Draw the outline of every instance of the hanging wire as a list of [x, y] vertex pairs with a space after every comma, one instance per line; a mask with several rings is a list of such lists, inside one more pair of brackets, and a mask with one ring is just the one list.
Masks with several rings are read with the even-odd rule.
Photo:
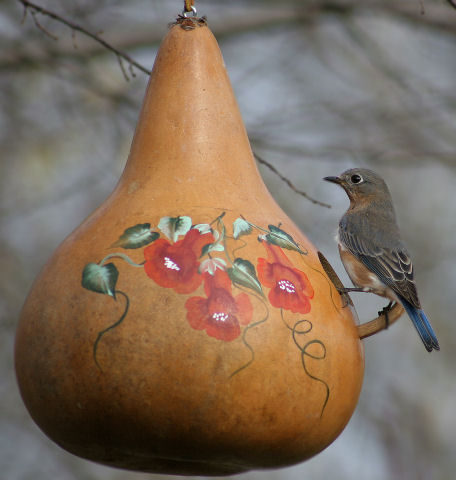
[[188, 14], [192, 13], [192, 16], [197, 16], [197, 11], [195, 6], [194, 5], [194, 0], [184, 0], [184, 8], [182, 14], [184, 17], [188, 17], [189, 16]]

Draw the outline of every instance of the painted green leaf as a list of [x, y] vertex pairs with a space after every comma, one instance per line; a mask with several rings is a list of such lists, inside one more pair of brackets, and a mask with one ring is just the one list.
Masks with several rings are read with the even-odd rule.
[[186, 216], [180, 216], [176, 217], [162, 217], [159, 222], [158, 227], [164, 234], [175, 243], [180, 235], [185, 235], [190, 229], [192, 225], [192, 221], [190, 217]]
[[221, 234], [216, 230], [213, 231], [213, 235], [215, 240], [215, 242], [204, 245], [201, 252], [200, 258], [209, 253], [210, 252], [217, 251], [219, 252], [224, 251], [223, 238], [224, 240], [225, 231], [222, 227], [222, 234]]
[[201, 258], [203, 257], [210, 252], [217, 251], [224, 251], [224, 247], [221, 243], [217, 242], [213, 242], [215, 243], [209, 243], [203, 246], [202, 249], [200, 257]]
[[238, 218], [234, 221], [233, 226], [233, 237], [236, 239], [243, 235], [247, 235], [251, 233], [252, 229], [251, 225], [245, 220], [241, 218]]
[[115, 298], [115, 287], [118, 277], [118, 271], [115, 265], [111, 263], [102, 266], [95, 263], [88, 263], [85, 267], [82, 274], [82, 286], [87, 289], [99, 293], [106, 294]]
[[157, 239], [161, 235], [157, 232], [150, 231], [150, 223], [146, 223], [144, 224], [140, 224], [126, 229], [116, 242], [114, 242], [110, 247], [121, 247], [125, 249], [136, 249], [151, 243]]
[[222, 258], [214, 257], [216, 258], [210, 258], [203, 261], [201, 263], [198, 269], [199, 273], [204, 273], [206, 272], [210, 274], [210, 275], [214, 275], [217, 269], [224, 271], [226, 270], [227, 265], [226, 261]]
[[298, 245], [290, 235], [281, 229], [273, 225], [268, 225], [270, 233], [267, 234], [263, 237], [270, 243], [279, 246], [283, 248], [296, 251], [302, 254], [306, 254], [299, 247]]
[[202, 249], [201, 253], [200, 258], [204, 256], [210, 251], [210, 247], [213, 245], [209, 243], [209, 244], [204, 245], [202, 248]]
[[201, 235], [213, 232], [209, 224], [197, 224], [192, 227], [196, 229], [200, 232]]
[[241, 285], [246, 287], [252, 289], [257, 292], [264, 297], [261, 285], [257, 277], [254, 265], [250, 261], [240, 258], [236, 258], [234, 261], [233, 266], [227, 269], [228, 274], [232, 282], [235, 284]]

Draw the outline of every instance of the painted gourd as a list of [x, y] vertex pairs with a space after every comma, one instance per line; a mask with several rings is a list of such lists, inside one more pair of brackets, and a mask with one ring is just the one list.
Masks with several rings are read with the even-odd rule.
[[22, 310], [16, 338], [16, 372], [23, 400], [36, 424], [57, 444], [76, 455], [111, 466], [135, 470], [176, 474], [223, 475], [258, 468], [275, 468], [300, 462], [321, 451], [339, 435], [353, 413], [362, 385], [364, 356], [351, 309], [345, 306], [319, 263], [316, 249], [276, 205], [259, 176], [218, 45], [208, 27], [193, 20], [191, 28], [175, 24], [162, 42], [150, 80], [126, 168], [112, 195], [62, 243], [37, 278]]

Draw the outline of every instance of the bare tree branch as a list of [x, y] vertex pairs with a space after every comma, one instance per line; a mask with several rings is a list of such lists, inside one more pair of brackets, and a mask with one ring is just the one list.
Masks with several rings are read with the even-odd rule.
[[255, 153], [254, 155], [258, 162], [266, 166], [267, 167], [284, 182], [286, 183], [288, 187], [298, 194], [304, 197], [313, 203], [327, 208], [332, 208], [329, 204], [322, 202], [311, 197], [305, 192], [295, 187], [291, 181], [280, 173], [274, 166]]
[[24, 13], [23, 22], [24, 20], [28, 9], [32, 10], [32, 15], [34, 19], [36, 26], [45, 33], [55, 39], [57, 38], [46, 30], [36, 19], [36, 12], [49, 17], [71, 28], [73, 32], [78, 31], [91, 38], [100, 44], [105, 48], [116, 54], [118, 60], [122, 70], [122, 71], [128, 80], [126, 72], [121, 62], [121, 59], [126, 60], [130, 65], [135, 67], [139, 70], [149, 75], [151, 71], [131, 58], [128, 54], [117, 49], [97, 35], [89, 31], [85, 28], [69, 20], [64, 18], [56, 13], [38, 5], [27, 0], [17, 0], [24, 5]]

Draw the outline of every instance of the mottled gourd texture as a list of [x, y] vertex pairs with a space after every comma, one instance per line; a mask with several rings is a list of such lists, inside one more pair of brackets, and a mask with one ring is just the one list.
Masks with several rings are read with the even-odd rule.
[[207, 25], [185, 30], [178, 25], [172, 27], [161, 45], [149, 83], [126, 168], [112, 195], [61, 244], [35, 281], [22, 312], [16, 338], [16, 370], [22, 397], [33, 419], [48, 436], [66, 450], [87, 459], [120, 468], [172, 474], [227, 475], [253, 469], [281, 467], [303, 461], [323, 450], [341, 433], [355, 409], [363, 379], [364, 355], [351, 308], [344, 305], [320, 264], [316, 250], [271, 198], [259, 175], [218, 45]]

